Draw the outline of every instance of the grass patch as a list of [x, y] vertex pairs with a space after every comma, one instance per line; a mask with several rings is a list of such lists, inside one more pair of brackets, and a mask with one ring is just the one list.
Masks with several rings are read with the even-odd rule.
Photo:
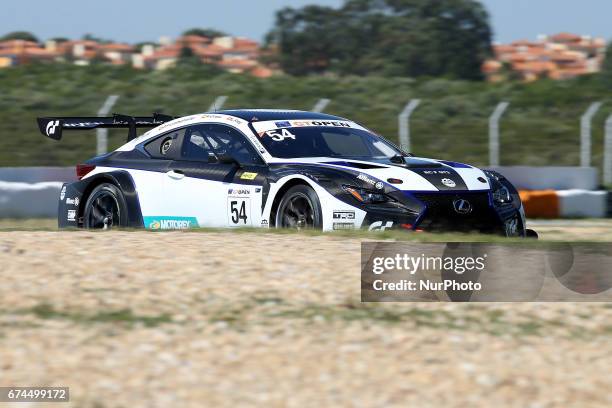
[[[200, 314], [212, 325], [220, 323], [234, 330], [245, 332], [251, 325], [275, 326], [285, 324], [292, 320], [301, 320], [306, 328], [314, 324], [321, 324], [362, 322], [364, 326], [379, 325], [399, 326], [406, 330], [416, 330], [423, 328], [439, 330], [441, 336], [453, 332], [458, 332], [496, 336], [508, 336], [517, 338], [550, 336], [560, 338], [570, 338], [588, 341], [601, 336], [608, 337], [612, 336], [612, 326], [606, 325], [597, 329], [586, 328], [579, 325], [570, 325], [558, 319], [542, 319], [532, 315], [524, 315], [498, 309], [468, 308], [452, 311], [419, 307], [418, 305], [400, 304], [395, 305], [357, 302], [350, 301], [342, 304], [332, 305], [304, 304], [291, 304], [281, 298], [257, 296], [243, 302], [221, 305], [212, 309], [205, 309]], [[70, 321], [79, 324], [117, 324], [129, 327], [137, 325], [148, 327], [155, 327], [173, 322], [170, 315], [164, 314], [149, 316], [135, 314], [129, 309], [88, 313], [72, 310], [58, 310], [49, 304], [43, 303], [32, 308], [3, 314], [22, 315], [32, 315], [41, 320], [57, 319]], [[35, 321], [28, 321], [23, 323], [13, 322], [3, 325], [0, 321], [0, 328], [8, 329], [23, 328], [34, 328], [40, 325]]]
[[391, 309], [385, 305], [360, 303], [333, 306], [307, 305], [299, 307], [288, 308], [270, 313], [266, 316], [273, 318], [285, 318], [302, 319], [315, 322], [320, 321], [360, 321], [395, 325], [404, 324], [418, 328], [429, 328], [443, 330], [451, 330], [485, 334], [496, 336], [533, 337], [548, 335], [559, 337], [577, 338], [588, 340], [598, 336], [610, 336], [612, 332], [612, 326], [607, 326], [600, 330], [589, 330], [576, 326], [569, 326], [558, 320], [552, 320], [540, 319], [534, 316], [523, 316], [519, 319], [513, 320], [508, 319], [507, 313], [499, 309], [487, 310], [481, 310], [475, 309], [452, 313], [445, 310], [425, 309], [417, 307]]
[[20, 313], [25, 314], [32, 314], [41, 319], [57, 319], [68, 320], [77, 323], [85, 324], [100, 323], [118, 323], [130, 325], [134, 325], [141, 324], [147, 327], [155, 327], [167, 323], [171, 323], [172, 319], [169, 315], [165, 314], [154, 316], [135, 315], [130, 309], [123, 309], [115, 311], [101, 312], [93, 314], [87, 314], [75, 311], [62, 311], [56, 310], [51, 304], [41, 304]]
[[54, 231], [58, 230], [57, 222], [57, 218], [34, 218], [22, 219], [0, 218], [0, 231]]

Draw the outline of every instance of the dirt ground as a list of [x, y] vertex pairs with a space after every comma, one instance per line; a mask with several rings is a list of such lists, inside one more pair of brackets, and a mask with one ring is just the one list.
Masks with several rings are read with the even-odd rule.
[[[611, 407], [612, 305], [604, 303], [461, 304], [439, 303], [360, 304], [360, 239], [339, 236], [213, 232], [110, 232], [0, 231], [0, 386], [70, 386], [71, 406], [92, 407], [284, 406], [293, 407], [357, 406], [482, 407]], [[558, 237], [558, 226], [551, 226], [550, 238]]]

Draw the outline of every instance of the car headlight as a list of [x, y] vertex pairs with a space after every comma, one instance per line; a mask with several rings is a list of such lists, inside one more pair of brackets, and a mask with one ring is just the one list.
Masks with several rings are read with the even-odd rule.
[[342, 188], [360, 202], [365, 204], [382, 203], [387, 202], [392, 200], [389, 196], [379, 191], [369, 190], [353, 186], [343, 185]]
[[492, 192], [494, 202], [498, 204], [504, 204], [512, 202], [512, 198], [508, 188], [502, 185], [498, 189], [493, 191], [493, 194]]
[[[512, 203], [514, 200], [512, 191], [508, 188], [509, 182], [499, 174], [495, 172], [489, 171], [484, 171], [488, 178], [490, 182], [492, 193], [492, 197], [495, 205], [502, 205]], [[516, 195], [518, 198], [518, 193]]]

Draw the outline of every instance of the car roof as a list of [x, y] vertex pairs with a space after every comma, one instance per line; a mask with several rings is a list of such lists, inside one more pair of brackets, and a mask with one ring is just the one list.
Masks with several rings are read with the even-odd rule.
[[210, 113], [223, 114], [237, 117], [250, 122], [277, 120], [298, 120], [311, 119], [330, 120], [346, 120], [344, 118], [332, 115], [321, 113], [305, 111], [293, 110], [254, 109], [236, 109], [234, 110], [225, 110], [213, 112], [208, 112]]

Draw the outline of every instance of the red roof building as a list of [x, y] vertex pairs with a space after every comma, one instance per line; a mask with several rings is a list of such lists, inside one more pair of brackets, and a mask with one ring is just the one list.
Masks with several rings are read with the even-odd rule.
[[143, 66], [152, 69], [164, 69], [174, 66], [185, 48], [189, 48], [194, 56], [200, 58], [203, 63], [215, 65], [229, 72], [236, 73], [251, 73], [259, 77], [267, 77], [273, 74], [272, 70], [263, 66], [259, 61], [260, 53], [260, 44], [253, 40], [241, 37], [220, 37], [212, 39], [196, 36], [184, 36], [179, 38], [173, 43], [159, 48], [149, 55], [143, 57]]
[[47, 62], [55, 60], [59, 54], [42, 47], [37, 43], [24, 40], [9, 40], [0, 42], [0, 67], [7, 67], [17, 65], [25, 64], [36, 61], [43, 61]]
[[513, 74], [521, 78], [525, 81], [532, 81], [540, 78], [567, 79], [599, 71], [603, 62], [606, 44], [604, 39], [577, 35], [569, 33], [562, 33], [550, 36], [543, 36], [537, 41], [520, 40], [507, 44], [497, 44], [493, 46], [494, 58], [484, 62], [482, 70], [490, 82], [496, 82], [507, 78], [509, 74]]
[[[129, 64], [136, 68], [165, 69], [174, 66], [186, 48], [190, 50], [192, 55], [207, 64], [212, 64], [233, 73], [248, 73], [258, 77], [267, 77], [276, 72], [273, 68], [263, 66], [259, 61], [261, 53], [259, 42], [243, 37], [227, 37], [210, 38], [193, 35], [178, 37], [174, 42], [165, 39], [160, 47], [152, 44], [143, 46], [139, 52], [131, 44], [119, 43], [106, 43], [90, 40], [48, 41], [45, 47], [32, 41], [16, 40], [0, 42], [0, 67], [24, 64], [34, 60], [67, 60], [79, 65], [87, 65], [96, 60], [115, 65]], [[272, 51], [266, 51], [267, 56]]]

